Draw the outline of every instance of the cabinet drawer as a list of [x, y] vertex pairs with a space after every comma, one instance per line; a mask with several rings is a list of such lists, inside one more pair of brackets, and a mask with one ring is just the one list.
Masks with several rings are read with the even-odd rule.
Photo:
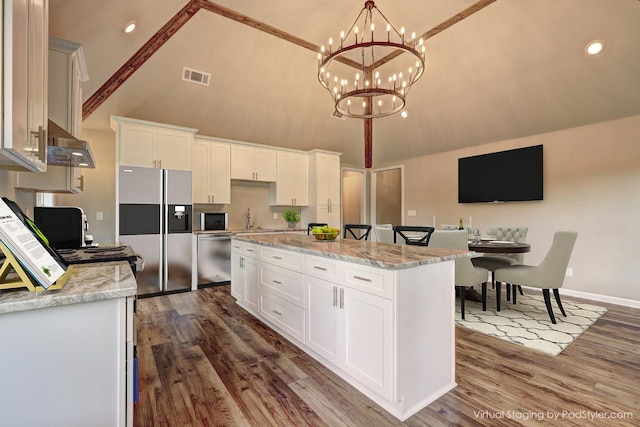
[[336, 283], [339, 281], [340, 277], [339, 273], [340, 267], [340, 263], [330, 259], [322, 257], [318, 257], [310, 255], [306, 255], [306, 274]]
[[272, 323], [281, 331], [297, 340], [301, 343], [305, 343], [305, 311], [298, 307], [268, 292], [260, 291], [259, 312], [264, 318]]
[[301, 272], [303, 271], [303, 260], [304, 258], [302, 254], [296, 252], [263, 247], [260, 252], [260, 256], [262, 260], [268, 263], [296, 271]]
[[258, 251], [258, 247], [255, 245], [237, 241], [232, 240], [231, 249], [232, 253], [238, 253], [238, 254], [255, 258], [258, 258], [259, 254]]
[[380, 269], [363, 265], [345, 264], [342, 284], [351, 288], [390, 299], [393, 298], [393, 293], [394, 275], [393, 271]]
[[260, 271], [260, 287], [296, 305], [301, 308], [305, 309], [305, 296], [303, 282], [303, 277], [302, 273], [292, 271], [279, 267], [270, 265], [262, 264]]

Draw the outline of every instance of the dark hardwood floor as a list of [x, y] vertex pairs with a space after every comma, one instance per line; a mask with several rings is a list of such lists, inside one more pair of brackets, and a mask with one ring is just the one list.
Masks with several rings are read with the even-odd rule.
[[138, 349], [140, 386], [140, 400], [135, 406], [135, 426], [331, 426], [547, 426], [640, 426], [640, 310], [598, 303], [609, 308], [608, 312], [558, 356], [553, 357], [462, 328], [456, 327], [456, 378], [458, 387], [404, 422], [399, 421], [289, 342], [236, 305], [227, 285], [201, 289], [197, 291], [138, 300]]

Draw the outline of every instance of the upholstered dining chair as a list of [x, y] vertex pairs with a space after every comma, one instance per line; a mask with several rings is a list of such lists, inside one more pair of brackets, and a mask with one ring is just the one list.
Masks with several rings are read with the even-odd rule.
[[[482, 290], [482, 310], [486, 312], [486, 301], [488, 270], [480, 267], [475, 267], [471, 262], [469, 256], [455, 259], [455, 286], [459, 290], [461, 309], [461, 318], [465, 320], [465, 295], [467, 287], [481, 286]], [[434, 247], [457, 250], [468, 251], [468, 234], [466, 230], [436, 230], [431, 235], [429, 242], [429, 247]]]
[[345, 224], [344, 227], [343, 238], [347, 239], [347, 232], [349, 232], [352, 238], [358, 240], [368, 240], [369, 236], [372, 226], [368, 224]]
[[394, 244], [394, 238], [393, 240], [394, 233], [392, 224], [377, 224], [373, 226], [376, 242]]
[[321, 227], [329, 225], [326, 223], [308, 223], [307, 234], [308, 236], [310, 233], [312, 228], [317, 227]]
[[[435, 231], [435, 227], [425, 226], [393, 226], [394, 234], [394, 243], [397, 243], [397, 235], [399, 235], [404, 241], [406, 245], [428, 246], [431, 234]], [[414, 233], [412, 234], [404, 234], [406, 233]]]
[[512, 292], [515, 293], [515, 286], [518, 285], [541, 288], [543, 293], [545, 304], [552, 323], [556, 324], [556, 322], [551, 305], [549, 289], [553, 290], [556, 302], [563, 316], [567, 317], [562, 305], [558, 289], [562, 287], [566, 271], [577, 237], [577, 232], [565, 231], [559, 231], [554, 234], [553, 242], [543, 261], [538, 266], [522, 265], [515, 265], [508, 267], [500, 268], [495, 271], [496, 289], [496, 296], [498, 301], [497, 310], [500, 311], [500, 295], [501, 283], [511, 284], [513, 288]]
[[[480, 257], [473, 258], [472, 263], [476, 266], [485, 268], [491, 272], [491, 282], [495, 285], [495, 280], [494, 273], [496, 269], [507, 267], [514, 265], [519, 265], [523, 263], [524, 253], [515, 253], [513, 254], [486, 254]], [[525, 243], [528, 230], [528, 227], [498, 227], [494, 226], [487, 229], [487, 234], [495, 240], [510, 241], [517, 243]], [[507, 289], [507, 300], [510, 300], [510, 286]], [[520, 294], [523, 294], [521, 287], [518, 287]]]

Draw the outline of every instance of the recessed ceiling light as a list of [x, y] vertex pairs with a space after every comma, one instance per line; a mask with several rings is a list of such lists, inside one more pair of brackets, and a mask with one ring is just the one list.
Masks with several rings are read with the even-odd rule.
[[405, 119], [408, 117], [408, 113], [407, 110], [403, 110], [401, 113], [401, 117]]
[[128, 34], [134, 31], [136, 27], [136, 21], [134, 20], [132, 20], [123, 26], [122, 31], [123, 32]]
[[605, 46], [604, 42], [600, 40], [593, 40], [587, 44], [585, 48], [585, 52], [590, 55], [595, 55], [600, 53], [604, 50]]

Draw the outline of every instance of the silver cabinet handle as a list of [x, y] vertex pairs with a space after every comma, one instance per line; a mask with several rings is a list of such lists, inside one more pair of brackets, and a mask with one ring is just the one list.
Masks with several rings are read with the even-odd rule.
[[79, 180], [80, 181], [79, 188], [80, 191], [84, 191], [84, 175], [80, 175]]
[[315, 266], [313, 266], [313, 268], [319, 270], [323, 271], [327, 271], [327, 269], [323, 267]]
[[274, 259], [280, 260], [283, 259], [279, 256], [273, 256]]
[[368, 282], [372, 282], [372, 280], [371, 279], [359, 276], [351, 276], [355, 279]]
[[277, 280], [272, 280], [273, 283], [280, 285], [283, 283]]
[[341, 309], [344, 308], [344, 288], [341, 288], [340, 291], [340, 306], [339, 306]]
[[37, 156], [39, 160], [46, 163], [47, 157], [47, 145], [46, 134], [45, 136], [46, 131], [44, 130], [43, 126], [38, 126], [38, 131], [31, 131], [31, 134], [35, 136], [36, 139], [38, 139], [38, 154]]
[[161, 160], [158, 160], [158, 168], [162, 168]]
[[334, 307], [337, 306], [337, 287], [335, 286], [333, 286], [333, 305]]
[[254, 252], [254, 250], [252, 249], [247, 248], [246, 251], [249, 252]]
[[272, 310], [273, 313], [279, 316], [282, 316], [282, 313], [280, 311], [273, 309], [275, 310]]

